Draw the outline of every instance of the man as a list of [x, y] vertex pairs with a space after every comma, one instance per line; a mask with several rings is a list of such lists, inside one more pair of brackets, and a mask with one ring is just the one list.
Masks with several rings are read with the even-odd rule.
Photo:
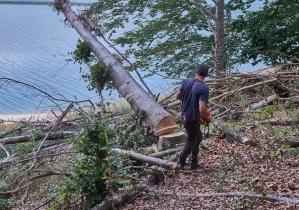
[[202, 134], [200, 130], [199, 117], [206, 119], [209, 123], [211, 120], [207, 105], [209, 96], [209, 92], [208, 87], [204, 84], [204, 80], [208, 75], [208, 71], [209, 69], [207, 65], [201, 65], [196, 68], [196, 74], [195, 78], [191, 78], [186, 80], [183, 84], [176, 96], [177, 99], [182, 101], [181, 109], [182, 113], [182, 121], [187, 134], [187, 140], [181, 153], [179, 159], [178, 163], [181, 168], [185, 168], [186, 160], [191, 152], [191, 169], [198, 169], [198, 161], [199, 145], [202, 139]]

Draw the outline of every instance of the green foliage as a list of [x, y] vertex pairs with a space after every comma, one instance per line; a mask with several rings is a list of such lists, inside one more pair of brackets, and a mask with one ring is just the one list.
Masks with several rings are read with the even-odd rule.
[[[200, 63], [213, 64], [214, 56], [213, 48], [214, 42], [214, 35], [213, 28], [209, 22], [214, 21], [209, 18], [204, 11], [215, 12], [215, 6], [213, 2], [204, 0], [200, 1], [194, 0], [175, 0], [152, 1], [146, 0], [142, 1], [128, 0], [124, 0], [108, 1], [100, 0], [90, 8], [90, 19], [97, 21], [104, 33], [109, 34], [109, 38], [115, 43], [127, 49], [125, 54], [129, 57], [133, 57], [135, 62], [131, 70], [136, 69], [146, 72], [148, 76], [161, 72], [166, 75], [173, 77], [194, 75], [194, 68]], [[232, 53], [238, 44], [238, 40], [234, 37], [227, 34], [226, 39], [231, 41], [226, 43], [226, 49], [225, 54], [226, 62], [226, 66], [231, 67], [238, 61]], [[228, 26], [231, 21], [231, 11], [247, 7], [254, 1], [243, 1], [242, 5], [239, 0], [230, 0], [227, 4], [228, 8], [225, 19]], [[124, 33], [117, 33], [121, 31]]]
[[293, 112], [293, 114], [291, 116], [292, 121], [294, 125], [299, 125], [299, 112]]
[[77, 44], [76, 49], [72, 54], [75, 61], [81, 64], [87, 64], [91, 62], [94, 58], [91, 53], [91, 50], [87, 44], [79, 39]]
[[2, 149], [0, 149], [0, 159], [2, 159], [6, 157], [6, 154], [4, 150]]
[[106, 65], [104, 63], [100, 62], [97, 63], [89, 66], [90, 71], [87, 73], [82, 75], [83, 79], [87, 82], [89, 82], [88, 89], [90, 90], [94, 90], [98, 93], [101, 94], [102, 90], [106, 87], [106, 89], [112, 89], [113, 87], [112, 82], [108, 80], [107, 70], [108, 70]]
[[0, 198], [0, 209], [3, 210], [7, 210], [11, 209], [15, 206], [16, 202], [17, 201], [13, 198], [3, 199], [5, 198]]
[[108, 67], [102, 62], [97, 60], [97, 59], [91, 52], [91, 50], [87, 44], [79, 39], [78, 41], [76, 50], [72, 53], [73, 57], [75, 61], [81, 64], [86, 64], [88, 69], [88, 71], [87, 72], [83, 72], [81, 68], [82, 77], [87, 83], [88, 81], [88, 86], [87, 86], [89, 90], [94, 90], [99, 94], [101, 95], [102, 91], [106, 88], [107, 89], [113, 89], [113, 87], [112, 83], [109, 79], [107, 73], [109, 67]]
[[267, 119], [273, 116], [273, 115], [278, 108], [277, 104], [272, 104], [274, 105], [268, 105], [268, 106], [261, 109], [261, 111], [259, 115], [260, 115], [260, 119], [263, 120]]
[[280, 147], [280, 148], [272, 150], [270, 154], [271, 158], [273, 158], [274, 159], [284, 155], [285, 156], [298, 156], [299, 154], [299, 148], [293, 148], [287, 145], [284, 145]]
[[54, 7], [58, 12], [62, 10], [63, 6], [61, 2], [62, 1], [56, 0], [54, 2]]
[[299, 1], [286, 0], [282, 1], [278, 0], [272, 1], [265, 1], [262, 10], [258, 11], [248, 12], [238, 17], [230, 26], [232, 32], [240, 39], [238, 52], [241, 52], [240, 57], [240, 62], [245, 63], [253, 61], [253, 65], [261, 62], [272, 65], [288, 62], [298, 62], [299, 58], [299, 51], [298, 47], [299, 39], [299, 18], [298, 14], [299, 8]]
[[[0, 198], [0, 210], [6, 210], [11, 209], [15, 206], [15, 202], [16, 202], [14, 198]], [[7, 189], [7, 182], [1, 179], [0, 180], [0, 191], [6, 191]]]
[[31, 150], [32, 151], [38, 144], [38, 142], [34, 140], [34, 137], [31, 141], [23, 143], [16, 144], [11, 147], [11, 149], [15, 155], [19, 158], [25, 158]]
[[97, 119], [95, 119], [85, 125], [85, 131], [79, 139], [73, 139], [74, 147], [78, 154], [75, 159], [71, 161], [72, 175], [71, 177], [65, 178], [64, 183], [58, 188], [56, 190], [53, 196], [55, 199], [55, 209], [59, 209], [68, 206], [74, 205], [78, 208], [89, 209], [94, 205], [102, 201], [113, 190], [128, 183], [123, 177], [125, 177], [126, 173], [122, 167], [122, 159], [111, 155], [111, 148], [116, 132], [112, 129], [104, 121]]

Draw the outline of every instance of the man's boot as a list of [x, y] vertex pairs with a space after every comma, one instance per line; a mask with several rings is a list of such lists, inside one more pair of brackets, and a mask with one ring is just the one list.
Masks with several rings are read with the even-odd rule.
[[186, 159], [183, 158], [181, 153], [180, 155], [177, 162], [177, 167], [180, 169], [184, 169], [184, 168], [186, 164]]
[[198, 164], [198, 159], [197, 154], [195, 158], [193, 155], [191, 162], [191, 170], [195, 170], [198, 169], [199, 165]]

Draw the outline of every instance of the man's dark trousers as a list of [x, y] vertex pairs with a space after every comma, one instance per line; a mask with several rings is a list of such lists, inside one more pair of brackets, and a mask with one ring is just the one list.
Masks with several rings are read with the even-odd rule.
[[198, 162], [199, 145], [202, 140], [202, 134], [200, 129], [200, 125], [198, 121], [190, 120], [192, 119], [186, 119], [185, 117], [181, 117], [183, 118], [182, 121], [184, 125], [187, 135], [187, 141], [185, 144], [181, 154], [180, 157], [179, 162], [180, 160], [181, 165], [185, 165], [186, 160], [190, 153], [191, 153], [191, 166], [197, 166]]

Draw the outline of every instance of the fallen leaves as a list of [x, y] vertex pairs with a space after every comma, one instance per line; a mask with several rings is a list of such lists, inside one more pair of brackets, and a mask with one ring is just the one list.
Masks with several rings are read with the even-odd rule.
[[250, 134], [258, 133], [258, 147], [248, 147], [237, 143], [233, 144], [228, 143], [225, 139], [211, 139], [210, 143], [201, 155], [200, 169], [196, 171], [182, 171], [170, 177], [167, 183], [160, 183], [154, 190], [172, 193], [172, 196], [159, 196], [151, 199], [145, 192], [133, 202], [122, 209], [205, 209], [262, 209], [260, 210], [269, 209], [298, 209], [299, 206], [287, 204], [282, 202], [271, 202], [259, 199], [227, 198], [183, 198], [177, 195], [184, 193], [200, 193], [241, 191], [258, 192], [268, 194], [276, 194], [299, 198], [299, 167], [298, 155], [290, 156], [281, 155], [275, 158], [271, 158], [271, 152], [282, 145], [273, 138], [269, 138], [266, 133], [256, 129], [250, 130]]

